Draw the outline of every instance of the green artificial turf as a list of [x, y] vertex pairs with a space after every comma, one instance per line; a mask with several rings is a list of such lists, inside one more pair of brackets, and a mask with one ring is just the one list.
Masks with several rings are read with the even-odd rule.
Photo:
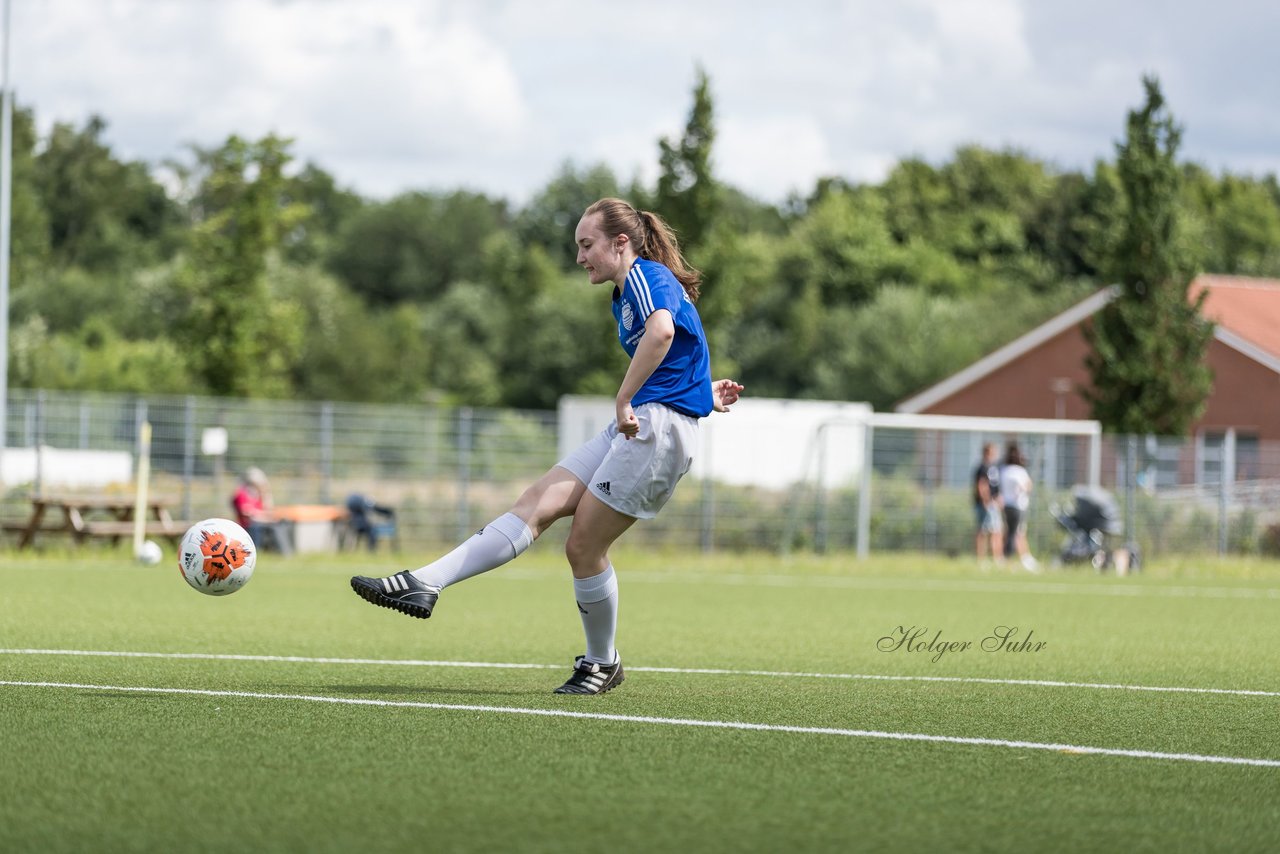
[[[1181, 560], [1126, 579], [1063, 571], [1036, 576], [917, 556], [800, 558], [617, 554], [621, 599], [619, 641], [629, 678], [618, 690], [595, 699], [552, 695], [584, 644], [568, 574], [555, 548], [538, 546], [511, 566], [446, 591], [432, 620], [419, 621], [363, 603], [346, 586], [353, 572], [383, 574], [418, 563], [415, 557], [274, 559], [264, 554], [253, 582], [232, 597], [212, 598], [188, 589], [174, 566], [142, 568], [105, 551], [0, 560], [0, 681], [82, 686], [0, 685], [0, 851], [503, 851], [1052, 850], [1265, 851], [1280, 848], [1280, 767], [1076, 752], [1075, 747], [1280, 761], [1280, 572], [1274, 564]], [[1059, 749], [905, 740], [882, 734], [946, 736], [1063, 745]], [[958, 644], [941, 653], [895, 645], [903, 631]], [[984, 650], [981, 643], [1004, 626], [1028, 648]], [[191, 658], [90, 655], [86, 652], [187, 653]], [[530, 715], [523, 710], [584, 712], [618, 719]], [[690, 725], [690, 721], [766, 725], [762, 730]], [[259, 696], [150, 692], [146, 688], [246, 693]], [[1189, 688], [1261, 693], [1146, 690], [1138, 688]], [[253, 657], [344, 659], [339, 661], [260, 660]]]

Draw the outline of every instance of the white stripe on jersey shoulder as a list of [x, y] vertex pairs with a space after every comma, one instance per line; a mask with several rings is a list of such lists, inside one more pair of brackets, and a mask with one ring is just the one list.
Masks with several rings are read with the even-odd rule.
[[650, 287], [639, 264], [634, 264], [628, 274], [628, 279], [632, 285], [637, 303], [641, 309], [642, 315], [646, 318], [655, 311]]
[[638, 265], [635, 265], [628, 271], [627, 278], [628, 287], [630, 288], [632, 295], [638, 306], [642, 315], [647, 317], [648, 309], [644, 297], [644, 290], [641, 285], [643, 277]]

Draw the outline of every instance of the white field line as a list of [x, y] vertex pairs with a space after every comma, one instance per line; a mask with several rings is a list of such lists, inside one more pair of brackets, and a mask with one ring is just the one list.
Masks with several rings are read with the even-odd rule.
[[[978, 580], [865, 578], [845, 576], [798, 576], [774, 574], [675, 574], [622, 570], [620, 582], [702, 584], [791, 588], [820, 588], [993, 593], [1089, 595], [1126, 597], [1161, 596], [1165, 597], [1280, 600], [1280, 588], [1162, 586], [1115, 582], [1088, 584], [1031, 580], [1021, 581]], [[542, 581], [560, 577], [528, 570], [511, 569], [499, 574], [500, 578], [523, 581]]]
[[[790, 679], [820, 679], [1003, 685], [1104, 690], [1270, 697], [1280, 697], [1280, 691], [1168, 686], [1155, 686], [1046, 680], [1026, 680], [974, 677], [832, 673], [710, 668], [686, 668], [626, 665], [629, 671], [693, 675], [752, 676]], [[166, 659], [356, 665], [374, 665], [419, 667], [560, 670], [567, 666], [559, 664], [397, 659], [345, 658], [237, 654], [51, 649], [0, 649], [0, 655], [37, 655], [87, 657], [149, 658]]]
[[552, 717], [644, 724], [762, 732], [771, 732], [984, 746], [1051, 751], [1066, 753], [1280, 768], [1280, 759], [1238, 757], [1107, 748], [1070, 744], [823, 727], [814, 727], [729, 721], [656, 717], [532, 708], [385, 700], [296, 694], [284, 694], [164, 687], [0, 680], [0, 686], [182, 695], [196, 696], [300, 701], [343, 705], [422, 709]]

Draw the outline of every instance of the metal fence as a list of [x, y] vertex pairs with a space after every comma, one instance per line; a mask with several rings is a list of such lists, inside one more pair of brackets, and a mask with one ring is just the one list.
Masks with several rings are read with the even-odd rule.
[[[555, 412], [468, 408], [441, 404], [387, 405], [10, 390], [6, 444], [9, 451], [45, 447], [137, 454], [142, 423], [152, 424], [152, 490], [172, 496], [183, 519], [228, 514], [239, 473], [251, 465], [267, 471], [277, 503], [343, 504], [350, 493], [362, 493], [397, 508], [402, 549], [429, 550], [458, 541], [511, 505], [522, 489], [556, 461], [558, 426]], [[1280, 552], [1280, 446], [1232, 430], [1185, 439], [1102, 436], [1100, 485], [1112, 492], [1125, 520], [1123, 539], [1135, 542], [1147, 557], [1167, 554]], [[973, 549], [972, 477], [983, 441], [1019, 442], [1036, 485], [1028, 530], [1033, 550], [1044, 561], [1060, 553], [1067, 532], [1050, 512], [1053, 505], [1070, 502], [1072, 487], [1089, 478], [1090, 450], [1082, 436], [975, 430], [877, 429], [870, 444], [869, 548], [874, 551], [902, 550], [965, 554]], [[800, 467], [786, 489], [733, 486], [707, 479], [686, 479], [664, 512], [627, 534], [631, 543], [701, 549], [854, 550], [857, 545], [861, 479], [835, 484], [811, 467]], [[0, 514], [12, 521], [28, 512], [31, 491], [43, 488], [40, 471], [20, 482], [0, 469], [5, 488]], [[840, 431], [815, 431], [804, 459], [821, 462], [828, 454], [822, 443], [848, 441]], [[226, 430], [226, 454], [204, 454], [206, 430]], [[563, 523], [547, 537], [562, 540], [568, 529]], [[130, 489], [126, 482], [107, 489]]]
[[[974, 475], [983, 442], [1016, 443], [1025, 455], [1034, 486], [1027, 533], [1033, 554], [1050, 563], [1067, 556], [1077, 489], [1090, 483], [1090, 467], [1097, 466], [1097, 482], [1117, 510], [1116, 533], [1104, 538], [1107, 549], [1133, 547], [1146, 557], [1193, 554], [1280, 554], [1280, 443], [1262, 441], [1234, 430], [1208, 431], [1194, 438], [1102, 435], [1093, 462], [1086, 437], [1009, 432], [945, 432], [925, 430], [878, 430], [871, 456], [875, 476], [870, 505], [872, 550], [908, 549], [958, 554], [973, 550], [975, 523], [972, 501]], [[853, 492], [836, 496], [848, 514], [858, 498]], [[853, 547], [844, 525], [837, 546]]]
[[[16, 391], [10, 394], [7, 447], [137, 452], [143, 422], [152, 424], [151, 462], [152, 490], [173, 496], [183, 519], [230, 515], [230, 500], [242, 471], [253, 465], [267, 471], [276, 503], [343, 503], [349, 494], [362, 492], [397, 508], [404, 541], [411, 543], [442, 543], [474, 530], [494, 507], [510, 502], [513, 485], [537, 476], [555, 462], [555, 413], [440, 406], [403, 406], [190, 397], [139, 397], [109, 394]], [[15, 484], [7, 476], [6, 517], [20, 514], [27, 493], [46, 487], [38, 470], [29, 483]], [[208, 430], [226, 430], [226, 454], [206, 455], [201, 448]]]

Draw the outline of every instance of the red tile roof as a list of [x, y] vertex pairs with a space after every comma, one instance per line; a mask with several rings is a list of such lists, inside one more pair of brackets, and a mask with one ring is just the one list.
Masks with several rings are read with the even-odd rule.
[[[1192, 282], [1188, 292], [1193, 298], [1205, 289], [1209, 294], [1201, 311], [1217, 325], [1215, 338], [1280, 375], [1280, 280], [1204, 273]], [[1113, 286], [1097, 292], [1088, 298], [952, 375], [897, 404], [894, 410], [906, 413], [923, 412], [934, 405], [1086, 320], [1114, 298], [1116, 292]]]
[[1209, 294], [1201, 311], [1206, 317], [1257, 347], [1280, 359], [1280, 280], [1206, 274], [1198, 277], [1191, 285], [1191, 296], [1196, 296], [1204, 289]]

